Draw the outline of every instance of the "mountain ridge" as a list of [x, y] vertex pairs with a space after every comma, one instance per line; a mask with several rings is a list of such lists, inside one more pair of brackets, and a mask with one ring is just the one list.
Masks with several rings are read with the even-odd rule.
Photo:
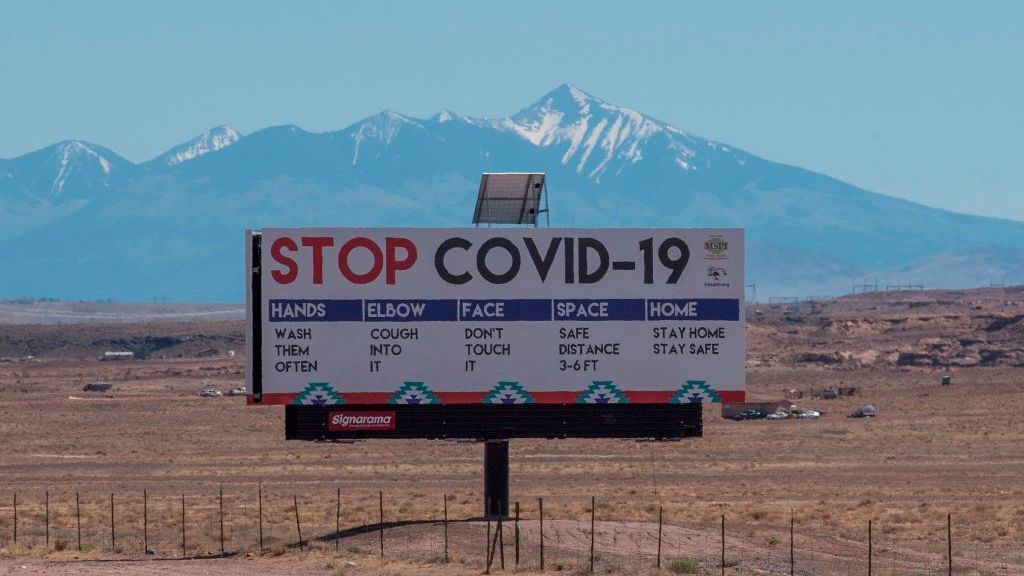
[[[970, 256], [944, 259], [938, 256], [995, 247], [983, 257], [985, 270], [999, 269], [1000, 249], [1024, 244], [1024, 222], [958, 214], [861, 189], [826, 175], [764, 159], [733, 146], [700, 137], [626, 107], [611, 104], [571, 85], [561, 85], [513, 114], [497, 119], [467, 117], [445, 109], [427, 118], [415, 118], [387, 109], [334, 131], [310, 132], [294, 125], [273, 126], [244, 135], [226, 126], [217, 126], [138, 165], [99, 145], [69, 140], [0, 163], [0, 249], [13, 256], [14, 277], [0, 283], [0, 297], [41, 296], [108, 298], [239, 299], [240, 293], [242, 231], [266, 226], [423, 225], [466, 225], [481, 172], [544, 171], [548, 173], [553, 226], [738, 226], [748, 229], [748, 280], [759, 284], [758, 295], [839, 293], [861, 274], [888, 273], [925, 261], [931, 278], [949, 278], [946, 287], [960, 287], [972, 277]], [[1004, 259], [1009, 275], [1024, 274], [1008, 250]], [[45, 186], [61, 176], [61, 167], [69, 168], [56, 196]], [[53, 150], [75, 153], [61, 165]], [[80, 247], [76, 254], [61, 253], [67, 244]], [[190, 269], [188, 279], [173, 270]]]

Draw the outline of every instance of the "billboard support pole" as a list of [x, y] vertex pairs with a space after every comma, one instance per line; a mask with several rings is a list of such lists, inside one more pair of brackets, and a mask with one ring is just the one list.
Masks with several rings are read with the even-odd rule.
[[484, 455], [484, 513], [489, 517], [494, 516], [503, 518], [509, 516], [509, 441], [505, 440], [485, 442]]

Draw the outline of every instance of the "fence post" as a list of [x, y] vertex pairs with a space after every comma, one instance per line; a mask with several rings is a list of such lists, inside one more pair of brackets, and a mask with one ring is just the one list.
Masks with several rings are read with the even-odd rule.
[[46, 551], [49, 552], [49, 498], [48, 489], [45, 492], [45, 541]]
[[868, 576], [872, 576], [873, 566], [873, 560], [872, 523], [872, 519], [869, 519], [868, 530]]
[[258, 528], [259, 548], [261, 553], [264, 552], [263, 526], [262, 503], [262, 483], [260, 482], [258, 486]]
[[503, 534], [503, 516], [502, 512], [507, 505], [499, 499], [499, 503], [498, 507], [499, 511], [498, 517], [497, 532], [500, 549], [500, 562], [502, 571], [505, 571], [505, 560]]
[[947, 514], [947, 544], [948, 566], [948, 575], [952, 576], [953, 559], [952, 558], [952, 542], [951, 519], [951, 514]]
[[293, 496], [294, 506], [296, 523], [299, 541], [300, 551], [304, 551], [304, 544], [301, 531], [301, 527], [300, 523], [298, 506], [297, 501], [297, 497], [294, 493]]
[[448, 517], [447, 496], [446, 492], [443, 496], [444, 500], [444, 562], [448, 563], [449, 559], [448, 554]]
[[181, 497], [181, 531], [182, 553], [183, 558], [186, 557], [186, 518], [185, 497], [184, 492]]
[[657, 568], [660, 569], [661, 567], [662, 541], [663, 508], [664, 507], [659, 507], [658, 528], [658, 534], [657, 557]]
[[340, 487], [341, 486], [337, 487], [336, 500], [336, 525], [335, 542], [336, 554], [340, 548]]
[[539, 498], [539, 520], [540, 542], [539, 550], [540, 556], [540, 570], [544, 571], [544, 538], [543, 521], [544, 517], [543, 508], [543, 498]]
[[116, 553], [115, 521], [114, 510], [114, 495], [112, 492], [110, 495], [110, 506], [111, 528], [111, 537], [112, 541], [111, 550]]
[[722, 514], [721, 519], [721, 572], [722, 576], [725, 576], [725, 514]]
[[515, 565], [518, 566], [520, 558], [520, 533], [519, 529], [520, 507], [519, 502], [515, 501], [515, 508], [514, 534], [515, 540]]
[[[495, 529], [494, 538], [488, 544], [488, 555], [487, 560], [486, 573], [490, 573], [490, 566], [495, 556], [495, 548], [497, 545], [499, 538], [500, 519], [501, 517], [499, 513], [499, 519]], [[486, 499], [485, 509], [489, 508], [490, 499]], [[488, 529], [490, 526], [490, 517], [489, 510], [487, 510], [488, 514]], [[501, 502], [499, 499], [498, 504], [499, 511], [501, 509]], [[487, 538], [490, 538], [489, 533]]]
[[590, 567], [589, 572], [594, 573], [594, 560], [595, 538], [595, 504], [596, 500], [594, 496], [592, 496], [591, 515], [591, 532], [590, 555]]
[[383, 503], [383, 492], [379, 490], [379, 521], [380, 519], [379, 528], [380, 556], [383, 560], [384, 556], [384, 527], [383, 516], [384, 512]]
[[80, 508], [79, 493], [77, 492], [75, 493], [76, 501], [76, 513], [77, 535], [77, 546], [79, 551], [82, 552], [81, 533], [81, 525]]
[[220, 531], [220, 538], [221, 556], [224, 557], [226, 553], [225, 552], [224, 523], [224, 514], [223, 491], [222, 485], [219, 489], [219, 509]]
[[13, 509], [14, 513], [13, 526], [13, 537], [14, 545], [17, 546], [18, 530], [18, 525], [17, 492], [15, 492], [13, 499]]
[[144, 553], [148, 553], [149, 548], [148, 543], [148, 494], [146, 489], [144, 488], [143, 494], [144, 496]]
[[795, 560], [794, 537], [794, 533], [795, 517], [793, 509], [791, 509], [790, 543], [790, 576], [795, 576]]
[[490, 498], [485, 498], [486, 535], [485, 546], [485, 552], [486, 564], [485, 573], [489, 575], [492, 556], [491, 551], [492, 547], [491, 538], [491, 525], [490, 502]]

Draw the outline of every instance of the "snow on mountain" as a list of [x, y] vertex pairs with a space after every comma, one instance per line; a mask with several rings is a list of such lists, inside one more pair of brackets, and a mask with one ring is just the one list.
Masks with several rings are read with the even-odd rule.
[[385, 147], [392, 143], [401, 130], [405, 127], [412, 127], [423, 128], [421, 123], [406, 116], [391, 110], [386, 110], [359, 123], [354, 130], [349, 130], [351, 137], [355, 144], [354, 152], [352, 158], [352, 165], [357, 165], [359, 161], [360, 150], [364, 142], [370, 141]]
[[21, 195], [47, 199], [58, 202], [62, 198], [91, 197], [96, 189], [110, 190], [112, 179], [116, 173], [132, 166], [130, 162], [107, 149], [91, 143], [78, 140], [68, 140], [24, 155], [9, 161], [9, 170], [4, 187], [18, 190]]
[[65, 184], [73, 172], [77, 169], [88, 169], [93, 162], [102, 173], [104, 182], [108, 183], [108, 178], [112, 170], [112, 165], [110, 161], [86, 143], [79, 141], [68, 141], [59, 144], [56, 152], [61, 160], [59, 170], [50, 187], [50, 195], [59, 196], [63, 193]]
[[225, 148], [239, 141], [244, 136], [229, 126], [221, 125], [210, 129], [189, 141], [175, 147], [154, 159], [150, 162], [164, 166], [174, 166]]
[[0, 241], [15, 237], [63, 218], [96, 200], [106, 197], [115, 186], [117, 178], [132, 167], [131, 163], [106, 148], [82, 141], [68, 140], [12, 159], [0, 161]]
[[544, 147], [564, 148], [560, 163], [573, 167], [575, 171], [596, 182], [611, 168], [617, 174], [651, 154], [663, 156], [667, 153], [678, 168], [684, 171], [698, 170], [701, 166], [698, 161], [703, 159], [705, 168], [710, 165], [711, 157], [728, 156], [731, 161], [744, 164], [745, 158], [716, 143], [692, 136], [679, 129], [648, 117], [632, 109], [612, 104], [570, 85], [562, 85], [544, 96], [538, 102], [514, 115], [492, 122], [495, 128], [514, 132], [535, 146]]

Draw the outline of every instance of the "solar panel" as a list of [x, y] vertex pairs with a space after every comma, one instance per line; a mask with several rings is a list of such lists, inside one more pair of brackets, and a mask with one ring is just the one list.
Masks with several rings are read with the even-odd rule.
[[537, 215], [545, 210], [540, 209], [541, 198], [545, 190], [545, 173], [483, 173], [481, 177], [479, 192], [473, 218], [473, 224], [518, 224], [537, 225]]

